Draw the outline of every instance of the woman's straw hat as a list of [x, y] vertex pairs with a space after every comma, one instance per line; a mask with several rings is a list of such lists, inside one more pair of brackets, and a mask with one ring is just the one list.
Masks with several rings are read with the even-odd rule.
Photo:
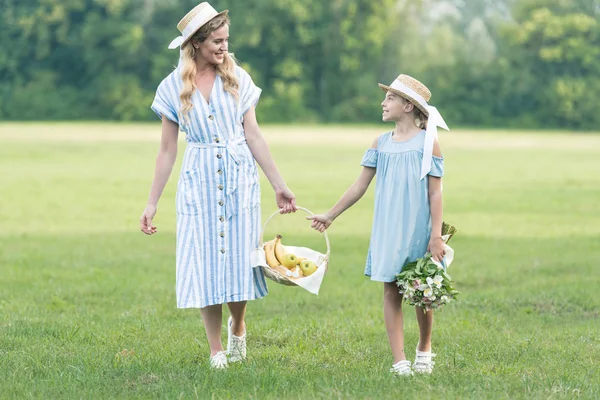
[[431, 92], [425, 85], [413, 77], [401, 73], [390, 86], [384, 85], [380, 83], [378, 85], [385, 92], [390, 91], [406, 99], [412, 103], [418, 108], [427, 116], [429, 116], [428, 103], [431, 98]]
[[169, 48], [172, 49], [180, 46], [183, 47], [200, 28], [215, 17], [228, 14], [228, 9], [218, 13], [208, 2], [202, 2], [186, 14], [177, 25], [178, 30], [180, 31], [182, 35], [176, 38], [169, 44]]

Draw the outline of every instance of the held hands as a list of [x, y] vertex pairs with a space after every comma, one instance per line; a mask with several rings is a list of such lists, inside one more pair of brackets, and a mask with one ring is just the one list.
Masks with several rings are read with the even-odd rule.
[[295, 200], [295, 195], [289, 190], [290, 189], [286, 187], [282, 189], [276, 189], [275, 191], [276, 199], [276, 203], [279, 209], [281, 214], [293, 213], [297, 211]]
[[322, 233], [332, 224], [333, 220], [333, 219], [326, 214], [317, 214], [309, 216], [305, 218], [312, 221], [311, 226], [313, 228], [318, 231]]
[[444, 245], [445, 244], [441, 237], [431, 237], [429, 242], [427, 251], [431, 253], [432, 257], [435, 261], [440, 262], [445, 257], [446, 251]]
[[157, 232], [157, 227], [152, 224], [152, 220], [156, 213], [156, 206], [151, 205], [147, 205], [140, 219], [140, 228], [142, 232], [148, 235], [151, 235]]

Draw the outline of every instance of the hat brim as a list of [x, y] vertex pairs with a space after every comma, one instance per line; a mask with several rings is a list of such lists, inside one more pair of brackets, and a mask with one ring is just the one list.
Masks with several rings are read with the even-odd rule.
[[207, 20], [204, 24], [200, 25], [197, 29], [192, 32], [189, 37], [184, 40], [181, 44], [180, 48], [183, 48], [204, 25], [209, 22], [213, 19], [218, 17], [219, 16], [228, 14], [228, 9], [227, 9], [218, 13], [213, 17]]
[[391, 91], [393, 93], [409, 101], [422, 112], [427, 118], [429, 115], [429, 111], [425, 108], [420, 105], [415, 99], [408, 95], [386, 85], [379, 83], [378, 82], [378, 86], [385, 92]]

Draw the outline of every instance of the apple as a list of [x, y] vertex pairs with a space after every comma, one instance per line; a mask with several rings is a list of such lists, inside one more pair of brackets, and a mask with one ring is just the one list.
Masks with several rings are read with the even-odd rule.
[[283, 266], [289, 269], [290, 269], [294, 268], [297, 264], [297, 259], [296, 255], [290, 253], [286, 253], [282, 258], [284, 259], [280, 260], [280, 261]]
[[314, 273], [317, 269], [316, 265], [313, 261], [309, 260], [303, 260], [300, 264], [300, 268], [305, 276], [309, 276]]

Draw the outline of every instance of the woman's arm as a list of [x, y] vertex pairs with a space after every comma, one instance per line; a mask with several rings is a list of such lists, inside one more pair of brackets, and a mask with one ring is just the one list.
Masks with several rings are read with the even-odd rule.
[[[441, 235], [443, 216], [442, 185], [442, 179], [438, 177], [434, 177], [430, 175], [428, 177], [428, 187], [430, 208], [432, 224], [432, 228], [428, 250], [436, 261], [441, 261], [445, 254], [444, 245]], [[433, 154], [434, 156], [441, 157], [441, 150], [437, 139], [434, 143]]]
[[[364, 167], [357, 179], [346, 191], [334, 206], [329, 211], [324, 214], [309, 216], [306, 218], [313, 221], [311, 227], [321, 232], [327, 229], [333, 222], [336, 218], [353, 205], [364, 195], [376, 173], [376, 168], [370, 167]], [[370, 148], [377, 148], [377, 143], [378, 139], [375, 140]]]
[[246, 140], [252, 154], [261, 168], [276, 193], [276, 203], [283, 213], [296, 212], [295, 197], [289, 189], [277, 168], [265, 139], [261, 132], [257, 121], [254, 107], [251, 107], [244, 117], [243, 122]]
[[156, 160], [154, 176], [152, 183], [147, 205], [140, 219], [140, 224], [142, 232], [149, 234], [156, 233], [156, 227], [152, 225], [152, 220], [156, 213], [157, 204], [165, 187], [170, 175], [177, 157], [177, 146], [179, 125], [163, 116], [162, 121], [162, 131], [160, 147]]

